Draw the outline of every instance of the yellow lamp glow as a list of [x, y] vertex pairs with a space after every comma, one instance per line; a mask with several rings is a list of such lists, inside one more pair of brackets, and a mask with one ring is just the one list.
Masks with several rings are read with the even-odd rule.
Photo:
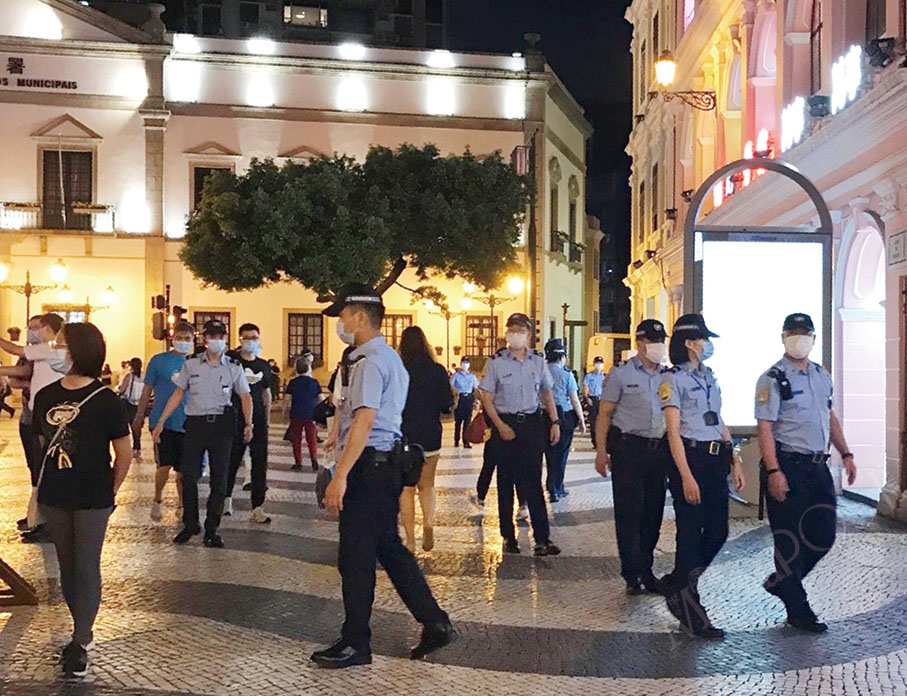
[[464, 293], [469, 294], [476, 290], [476, 285], [468, 281], [464, 281], [462, 286]]
[[507, 282], [507, 287], [509, 292], [514, 295], [518, 295], [523, 291], [524, 287], [524, 283], [523, 279], [517, 276], [512, 276]]
[[102, 294], [102, 300], [103, 304], [107, 305], [111, 305], [115, 303], [117, 299], [116, 293], [112, 287], [113, 286], [108, 286]]
[[423, 300], [423, 304], [425, 308], [430, 310], [435, 308], [435, 304], [433, 300], [427, 298]]
[[5, 282], [9, 274], [9, 266], [4, 263], [0, 263], [0, 283]]
[[71, 290], [68, 285], [64, 285], [59, 294], [60, 301], [64, 303], [70, 303], [73, 298], [73, 294]]
[[67, 269], [65, 263], [59, 258], [56, 263], [50, 268], [50, 276], [54, 283], [58, 284], [65, 280], [67, 273]]
[[657, 60], [654, 65], [656, 81], [660, 86], [665, 88], [672, 85], [675, 78], [677, 67], [677, 63], [672, 54], [668, 51], [664, 51]]
[[471, 309], [473, 304], [473, 299], [467, 296], [462, 298], [460, 303], [463, 310], [467, 311]]

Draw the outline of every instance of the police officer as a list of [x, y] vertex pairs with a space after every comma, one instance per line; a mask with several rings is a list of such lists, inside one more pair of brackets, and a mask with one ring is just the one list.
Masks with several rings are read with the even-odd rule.
[[[263, 506], [267, 489], [268, 447], [268, 435], [272, 395], [270, 384], [271, 368], [268, 362], [261, 358], [260, 328], [255, 324], [245, 323], [239, 329], [241, 344], [238, 350], [229, 352], [228, 356], [240, 365], [250, 386], [253, 409], [253, 436], [247, 445], [243, 438], [244, 423], [237, 418], [232, 448], [224, 511], [225, 515], [232, 515], [232, 495], [238, 470], [241, 465], [247, 446], [250, 454], [251, 512], [249, 519], [252, 523], [267, 524], [272, 520], [264, 513]], [[238, 406], [238, 396], [233, 396], [234, 407]]]
[[703, 364], [715, 351], [710, 338], [718, 336], [709, 330], [700, 314], [688, 314], [680, 317], [674, 326], [670, 342], [669, 355], [674, 367], [664, 375], [659, 390], [659, 398], [663, 408], [673, 466], [667, 467], [676, 520], [676, 541], [675, 568], [663, 581], [668, 608], [687, 633], [706, 638], [719, 639], [724, 637], [724, 631], [712, 625], [698, 594], [698, 578], [708, 567], [726, 540], [728, 532], [728, 476], [731, 471], [738, 491], [744, 486], [741, 460], [734, 449], [730, 434], [721, 417], [721, 392], [712, 370]]
[[[506, 346], [487, 362], [486, 373], [479, 386], [483, 406], [492, 426], [492, 435], [486, 446], [489, 459], [497, 469], [499, 520], [505, 553], [520, 553], [513, 518], [513, 486], [528, 504], [535, 544], [534, 554], [538, 556], [558, 555], [561, 549], [551, 543], [548, 515], [541, 483], [542, 455], [547, 443], [556, 444], [560, 438], [560, 425], [552, 393], [553, 381], [542, 355], [528, 348], [533, 325], [527, 314], [516, 313], [507, 318]], [[544, 405], [550, 420], [547, 432], [539, 404]]]
[[204, 453], [208, 452], [210, 486], [203, 542], [206, 547], [222, 548], [224, 543], [218, 531], [222, 515], [233, 435], [237, 416], [232, 406], [232, 396], [234, 392], [240, 397], [244, 442], [250, 442], [253, 433], [252, 406], [249, 384], [240, 365], [226, 355], [226, 329], [222, 321], [210, 320], [204, 326], [203, 335], [207, 346], [204, 352], [186, 360], [175, 381], [176, 388], [168, 400], [153, 432], [154, 442], [159, 445], [164, 424], [177, 409], [188, 392], [185, 408], [186, 418], [181, 467], [183, 486], [183, 528], [172, 541], [183, 545], [200, 532], [198, 494], [197, 485]]
[[457, 634], [446, 613], [439, 608], [413, 555], [401, 544], [397, 523], [402, 484], [400, 463], [394, 455], [401, 437], [402, 414], [410, 378], [398, 354], [386, 342], [380, 331], [385, 310], [380, 295], [367, 285], [347, 285], [323, 314], [338, 318], [337, 332], [342, 341], [354, 348], [341, 366], [341, 401], [339, 409], [339, 430], [325, 442], [327, 450], [339, 446], [341, 452], [334, 476], [325, 493], [325, 506], [330, 510], [339, 511], [339, 560], [345, 616], [340, 639], [329, 648], [315, 652], [311, 659], [321, 667], [339, 668], [371, 663], [369, 620], [374, 596], [376, 560], [380, 561], [408, 609], [423, 626], [421, 640], [410, 654], [415, 660], [456, 640]]
[[755, 416], [757, 420], [764, 481], [767, 486], [767, 508], [774, 539], [775, 571], [764, 583], [764, 589], [784, 602], [789, 624], [803, 631], [818, 633], [827, 631], [827, 625], [819, 621], [809, 604], [802, 580], [825, 555], [834, 544], [836, 523], [836, 498], [834, 485], [827, 465], [829, 440], [840, 452], [849, 482], [853, 484], [856, 474], [853, 455], [849, 452], [841, 425], [832, 409], [832, 379], [823, 367], [807, 359], [815, 341], [813, 321], [807, 314], [797, 313], [787, 317], [783, 324], [784, 356], [759, 378], [756, 389]]
[[549, 500], [553, 503], [569, 494], [564, 485], [566, 466], [573, 440], [574, 432], [578, 426], [584, 434], [586, 429], [583, 411], [578, 398], [578, 387], [575, 376], [566, 366], [566, 351], [562, 338], [552, 338], [545, 344], [545, 356], [553, 382], [553, 395], [560, 424], [560, 437], [557, 443], [547, 445], [545, 452], [547, 467], [546, 488], [549, 494]]
[[603, 389], [601, 407], [596, 425], [600, 445], [597, 449], [596, 470], [605, 477], [611, 469], [612, 475], [616, 534], [622, 575], [626, 582], [626, 594], [661, 593], [662, 587], [653, 573], [654, 550], [658, 541], [665, 503], [667, 468], [670, 458], [667, 442], [665, 421], [659, 397], [659, 390], [666, 370], [662, 365], [667, 359], [666, 334], [662, 322], [648, 319], [641, 322], [636, 329], [637, 355], [625, 363], [612, 368]]
[[597, 448], [598, 439], [595, 426], [598, 416], [602, 391], [605, 379], [604, 364], [604, 359], [600, 356], [595, 356], [593, 363], [593, 371], [587, 373], [583, 379], [583, 387], [584, 395], [589, 405], [589, 422], [591, 426], [591, 437], [593, 448]]
[[463, 446], [468, 449], [472, 447], [465, 437], [465, 430], [470, 423], [475, 402], [475, 391], [478, 386], [478, 379], [470, 370], [471, 363], [468, 357], [464, 356], [461, 361], [461, 366], [451, 378], [451, 386], [458, 399], [455, 411], [455, 447], [459, 446], [461, 432], [463, 436]]

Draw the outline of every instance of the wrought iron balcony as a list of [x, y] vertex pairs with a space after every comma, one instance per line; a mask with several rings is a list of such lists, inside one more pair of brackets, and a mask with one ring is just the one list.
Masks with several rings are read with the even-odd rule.
[[550, 234], [550, 252], [564, 255], [566, 247], [569, 242], [569, 238], [567, 234], [563, 232], [555, 230], [552, 230]]
[[0, 229], [11, 230], [81, 230], [102, 233], [112, 233], [115, 229], [115, 206], [82, 202], [74, 202], [68, 205], [65, 214], [60, 206], [45, 206], [40, 202], [21, 202], [7, 201], [0, 203]]
[[583, 262], [583, 256], [586, 248], [584, 244], [576, 242], [571, 242], [569, 246], [569, 262], [580, 264]]

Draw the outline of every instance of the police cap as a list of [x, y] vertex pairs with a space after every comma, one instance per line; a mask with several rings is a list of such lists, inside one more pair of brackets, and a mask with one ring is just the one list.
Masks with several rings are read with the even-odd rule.
[[783, 326], [783, 331], [805, 330], [811, 332], [815, 331], [814, 323], [811, 317], [804, 313], [794, 313], [785, 318]]
[[667, 338], [664, 326], [660, 321], [651, 319], [645, 319], [637, 326], [636, 333], [636, 338], [643, 338], [652, 341], [662, 341]]
[[206, 336], [226, 336], [227, 332], [225, 325], [220, 320], [213, 319], [205, 322], [203, 329], [203, 334]]
[[330, 306], [323, 310], [322, 314], [331, 317], [338, 317], [344, 307], [351, 305], [374, 305], [383, 306], [381, 296], [378, 292], [368, 285], [356, 283], [352, 283], [343, 287], [338, 293], [335, 300]]
[[673, 334], [681, 334], [684, 339], [691, 339], [716, 337], [720, 337], [708, 329], [701, 314], [694, 313], [681, 316], [674, 325]]
[[508, 318], [506, 324], [507, 327], [522, 326], [526, 328], [527, 330], [532, 331], [533, 327], [533, 322], [525, 313], [513, 313]]
[[548, 361], [552, 362], [566, 355], [566, 350], [562, 339], [558, 338], [552, 338], [547, 341], [544, 347], [545, 356]]

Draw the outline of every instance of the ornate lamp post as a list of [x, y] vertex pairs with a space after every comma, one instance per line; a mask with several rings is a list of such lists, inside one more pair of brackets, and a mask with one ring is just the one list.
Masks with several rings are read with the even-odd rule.
[[[26, 278], [25, 283], [21, 285], [11, 284], [0, 284], [0, 289], [6, 289], [11, 290], [26, 297], [26, 322], [31, 315], [30, 302], [32, 296], [48, 290], [56, 288], [65, 279], [67, 271], [66, 266], [60, 259], [52, 266], [50, 273], [51, 277], [55, 284], [51, 285], [33, 285], [30, 281], [30, 271], [26, 270]], [[0, 264], [0, 282], [4, 281], [7, 277], [9, 273], [9, 267], [4, 264]]]
[[714, 91], [678, 91], [674, 92], [666, 91], [673, 83], [676, 75], [677, 63], [670, 51], [663, 51], [654, 66], [656, 80], [662, 91], [648, 93], [650, 98], [655, 98], [660, 95], [667, 102], [677, 98], [692, 107], [704, 111], [711, 111], [716, 109], [716, 95]]

